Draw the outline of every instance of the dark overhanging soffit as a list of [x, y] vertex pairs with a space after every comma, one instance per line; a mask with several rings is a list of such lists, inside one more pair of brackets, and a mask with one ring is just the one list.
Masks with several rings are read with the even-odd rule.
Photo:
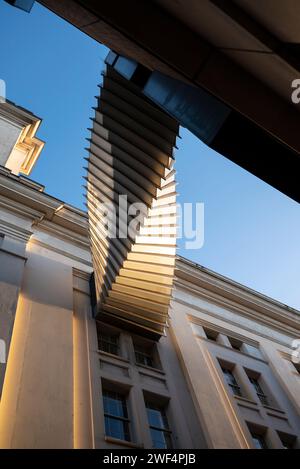
[[[105, 1], [91, 0], [40, 0], [39, 2], [96, 40], [123, 56], [129, 57], [151, 70], [155, 70], [174, 79], [190, 84], [211, 94], [232, 110], [211, 145], [218, 151], [298, 202], [300, 197], [296, 179], [299, 169], [300, 150], [299, 127], [299, 107], [291, 102], [291, 77], [297, 78], [300, 74], [297, 38], [294, 16], [298, 14], [300, 6], [294, 5], [291, 9], [289, 0], [274, 7], [274, 15], [280, 23], [281, 36], [269, 25], [270, 19], [266, 13], [266, 2], [247, 2], [243, 0], [204, 0], [200, 10], [211, 17], [209, 32], [214, 33], [208, 37], [201, 16], [194, 15], [196, 29], [189, 24], [185, 13], [196, 12], [197, 2], [190, 0], [180, 3], [167, 0], [128, 0], [124, 1], [114, 0]], [[240, 35], [238, 41], [246, 42], [250, 39], [251, 44], [259, 44], [260, 50], [245, 51], [238, 57], [221, 46], [227, 37], [237, 31]], [[289, 27], [291, 21], [294, 26], [292, 34]], [[215, 39], [220, 39], [221, 47], [217, 45]], [[255, 57], [254, 67], [250, 56]], [[292, 13], [297, 6], [297, 12]]]
[[239, 113], [231, 109], [206, 91], [170, 77], [157, 71], [153, 72], [134, 61], [111, 52], [106, 61], [124, 77], [139, 86], [143, 93], [179, 122], [183, 126], [187, 128], [210, 147], [298, 202], [300, 202], [300, 189], [297, 176], [300, 170], [300, 155]]

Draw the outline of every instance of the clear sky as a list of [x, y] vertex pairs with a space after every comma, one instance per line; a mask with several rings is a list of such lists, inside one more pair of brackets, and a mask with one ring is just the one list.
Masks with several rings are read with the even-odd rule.
[[[107, 50], [36, 3], [29, 15], [0, 1], [0, 78], [6, 81], [8, 98], [44, 119], [38, 135], [47, 142], [31, 178], [45, 185], [48, 193], [83, 209], [83, 171], [86, 142], [94, 98], [99, 91], [97, 87]], [[179, 197], [179, 202], [205, 202], [205, 241], [202, 249], [185, 251], [183, 241], [179, 240], [179, 254], [289, 305], [300, 309], [300, 205], [288, 198], [208, 148], [185, 129], [181, 129], [182, 140], [178, 140], [179, 149], [176, 153], [176, 161]]]

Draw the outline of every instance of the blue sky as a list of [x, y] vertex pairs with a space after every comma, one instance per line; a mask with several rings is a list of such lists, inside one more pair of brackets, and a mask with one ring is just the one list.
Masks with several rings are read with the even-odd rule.
[[[0, 37], [2, 46], [0, 52], [0, 78], [6, 81], [8, 98], [44, 119], [38, 136], [47, 142], [36, 167], [30, 177], [45, 185], [48, 193], [83, 209], [83, 171], [86, 142], [92, 109], [107, 49], [86, 36], [36, 3], [29, 15], [0, 1]], [[179, 240], [179, 254], [289, 305], [300, 309], [300, 206], [288, 198], [208, 148], [185, 129], [181, 129], [182, 140], [178, 140], [179, 149], [176, 153], [176, 161], [179, 197], [180, 202], [205, 202], [205, 243], [202, 249], [185, 251], [184, 240]]]

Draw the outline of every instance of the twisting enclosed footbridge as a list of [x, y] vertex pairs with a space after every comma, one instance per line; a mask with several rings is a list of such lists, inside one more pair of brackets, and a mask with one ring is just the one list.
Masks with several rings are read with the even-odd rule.
[[91, 246], [94, 265], [97, 304], [96, 309], [96, 316], [105, 318], [112, 323], [127, 325], [143, 334], [158, 338], [163, 334], [167, 321], [172, 289], [175, 264], [176, 244], [176, 187], [173, 151], [178, 133], [178, 122], [156, 106], [142, 94], [137, 86], [120, 75], [111, 65], [107, 64], [104, 72], [91, 132], [86, 182]]

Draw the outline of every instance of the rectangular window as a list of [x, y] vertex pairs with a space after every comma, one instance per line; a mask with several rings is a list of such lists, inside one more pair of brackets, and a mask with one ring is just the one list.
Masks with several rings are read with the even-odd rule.
[[232, 348], [238, 351], [242, 351], [243, 343], [243, 342], [237, 339], [230, 337], [228, 337], [228, 339], [230, 343]]
[[134, 344], [135, 356], [136, 362], [139, 364], [151, 367], [155, 367], [154, 362], [153, 352], [153, 348], [148, 348], [141, 345]]
[[255, 449], [268, 449], [267, 441], [266, 440], [267, 429], [258, 425], [248, 422], [247, 421], [247, 425], [253, 441]]
[[259, 378], [254, 377], [252, 376], [248, 376], [249, 379], [258, 397], [262, 404], [267, 406], [270, 405], [268, 397], [267, 397], [262, 388], [259, 382]]
[[255, 448], [258, 449], [268, 449], [264, 436], [260, 434], [254, 433], [256, 432], [251, 432], [251, 434]]
[[105, 435], [121, 440], [130, 441], [130, 422], [128, 416], [127, 405], [125, 396], [117, 392], [113, 392], [108, 390], [103, 390], [103, 404], [104, 408], [105, 430]]
[[99, 350], [103, 351], [107, 353], [115, 355], [119, 355], [119, 336], [117, 333], [111, 332], [108, 330], [103, 329], [102, 325], [97, 326], [98, 342]]
[[296, 436], [295, 436], [280, 432], [277, 432], [282, 444], [284, 449], [295, 449], [296, 441], [297, 440]]
[[152, 440], [152, 444], [153, 448], [164, 449], [172, 448], [171, 433], [169, 427], [165, 409], [158, 406], [150, 402], [146, 402], [146, 406], [148, 419]]
[[232, 371], [226, 368], [222, 367], [222, 370], [225, 380], [230, 388], [233, 394], [237, 396], [242, 396], [241, 388], [240, 387]]
[[203, 327], [203, 329], [207, 338], [208, 339], [213, 341], [217, 341], [219, 334], [219, 333], [215, 331], [205, 327]]
[[157, 346], [155, 342], [149, 339], [136, 335], [132, 337], [135, 356], [135, 360], [136, 364], [145, 366], [157, 369], [162, 370], [162, 367]]

